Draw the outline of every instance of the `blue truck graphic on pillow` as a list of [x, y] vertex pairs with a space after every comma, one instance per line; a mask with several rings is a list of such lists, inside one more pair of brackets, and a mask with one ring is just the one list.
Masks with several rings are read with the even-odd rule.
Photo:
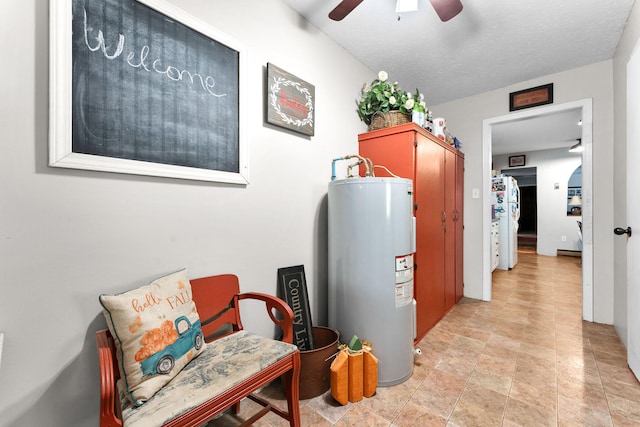
[[175, 327], [178, 332], [178, 337], [176, 341], [168, 345], [163, 349], [153, 354], [141, 362], [141, 367], [143, 376], [158, 374], [167, 374], [171, 372], [177, 360], [188, 352], [192, 348], [199, 350], [203, 344], [203, 335], [201, 329], [201, 322], [198, 320], [192, 324], [186, 316], [180, 316], [175, 321]]

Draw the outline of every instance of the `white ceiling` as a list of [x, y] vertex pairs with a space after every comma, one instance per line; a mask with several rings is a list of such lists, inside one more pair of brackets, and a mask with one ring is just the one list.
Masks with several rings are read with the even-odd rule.
[[548, 115], [492, 125], [492, 155], [515, 153], [522, 153], [532, 151], [570, 147], [576, 144], [581, 137], [582, 129], [578, 123], [581, 118], [580, 108]]
[[[413, 91], [417, 88], [424, 93], [428, 105], [435, 105], [612, 58], [635, 0], [461, 0], [465, 9], [448, 22], [441, 22], [428, 1], [419, 0], [419, 10], [398, 15], [395, 11], [396, 0], [365, 0], [340, 22], [329, 20], [328, 13], [342, 0], [282, 0], [310, 22], [336, 41], [373, 71], [386, 70], [392, 81], [398, 81], [403, 89]], [[493, 154], [572, 146], [581, 135], [575, 128], [576, 116], [562, 118], [546, 117], [544, 124], [534, 120], [493, 126]], [[550, 138], [533, 131], [557, 129]], [[531, 127], [525, 132], [519, 130], [520, 125]], [[358, 97], [360, 88], [354, 88], [354, 98]], [[548, 145], [540, 149], [538, 143]]]

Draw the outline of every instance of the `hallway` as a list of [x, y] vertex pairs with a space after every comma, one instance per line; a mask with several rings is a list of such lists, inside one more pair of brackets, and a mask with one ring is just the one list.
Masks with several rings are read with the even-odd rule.
[[[422, 355], [417, 357], [414, 372], [410, 379], [394, 387], [380, 388], [375, 396], [343, 407], [336, 404], [329, 393], [301, 402], [302, 426], [309, 426], [527, 426], [619, 426], [640, 425], [640, 385], [627, 366], [625, 349], [611, 326], [581, 321], [581, 283], [580, 258], [539, 256], [531, 253], [520, 253], [519, 264], [511, 271], [496, 270], [493, 275], [493, 299], [490, 303], [464, 298], [421, 342]], [[283, 397], [279, 386], [272, 386], [262, 391], [281, 407]], [[226, 415], [210, 423], [210, 427], [238, 425], [236, 418]], [[271, 414], [257, 422], [257, 426], [283, 425], [281, 420]], [[252, 403], [243, 403], [245, 409]]]

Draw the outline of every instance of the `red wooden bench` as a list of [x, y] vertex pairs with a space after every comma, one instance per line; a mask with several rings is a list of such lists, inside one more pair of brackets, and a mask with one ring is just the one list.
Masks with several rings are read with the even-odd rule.
[[[242, 399], [249, 398], [263, 406], [261, 410], [246, 421], [244, 425], [249, 425], [271, 411], [287, 420], [291, 426], [300, 426], [299, 393], [300, 352], [292, 343], [292, 329], [293, 313], [289, 306], [279, 298], [260, 293], [240, 293], [238, 279], [235, 275], [219, 275], [191, 280], [193, 299], [196, 304], [202, 325], [202, 330], [207, 343], [205, 351], [193, 360], [159, 392], [141, 406], [134, 407], [118, 391], [117, 383], [120, 376], [113, 340], [107, 329], [96, 332], [99, 358], [101, 394], [100, 409], [100, 423], [101, 427], [138, 425], [138, 419], [145, 425], [149, 425], [148, 412], [156, 416], [166, 411], [171, 414], [162, 423], [167, 426], [199, 426], [231, 407], [237, 415]], [[240, 315], [239, 302], [246, 299], [264, 301], [270, 319], [283, 331], [283, 342], [258, 336], [243, 330]], [[255, 394], [256, 390], [281, 377], [283, 382], [287, 398], [287, 411], [272, 405]], [[243, 349], [234, 354], [230, 349]]]

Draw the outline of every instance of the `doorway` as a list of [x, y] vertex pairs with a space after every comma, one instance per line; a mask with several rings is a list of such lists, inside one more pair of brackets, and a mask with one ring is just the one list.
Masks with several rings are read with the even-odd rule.
[[537, 243], [537, 177], [537, 167], [520, 167], [522, 168], [504, 169], [500, 171], [506, 175], [513, 176], [517, 181], [520, 191], [520, 215], [518, 233], [518, 250], [522, 252], [536, 253]]
[[483, 120], [483, 228], [482, 232], [483, 240], [483, 300], [490, 301], [492, 297], [492, 285], [490, 247], [491, 201], [492, 126], [499, 124], [550, 115], [574, 109], [580, 109], [582, 118], [582, 144], [584, 148], [582, 153], [583, 179], [582, 198], [583, 196], [582, 215], [583, 256], [582, 269], [583, 305], [582, 310], [584, 320], [593, 321], [593, 258], [592, 235], [592, 99], [587, 99], [568, 103], [537, 108], [530, 111], [521, 111], [504, 116]]

